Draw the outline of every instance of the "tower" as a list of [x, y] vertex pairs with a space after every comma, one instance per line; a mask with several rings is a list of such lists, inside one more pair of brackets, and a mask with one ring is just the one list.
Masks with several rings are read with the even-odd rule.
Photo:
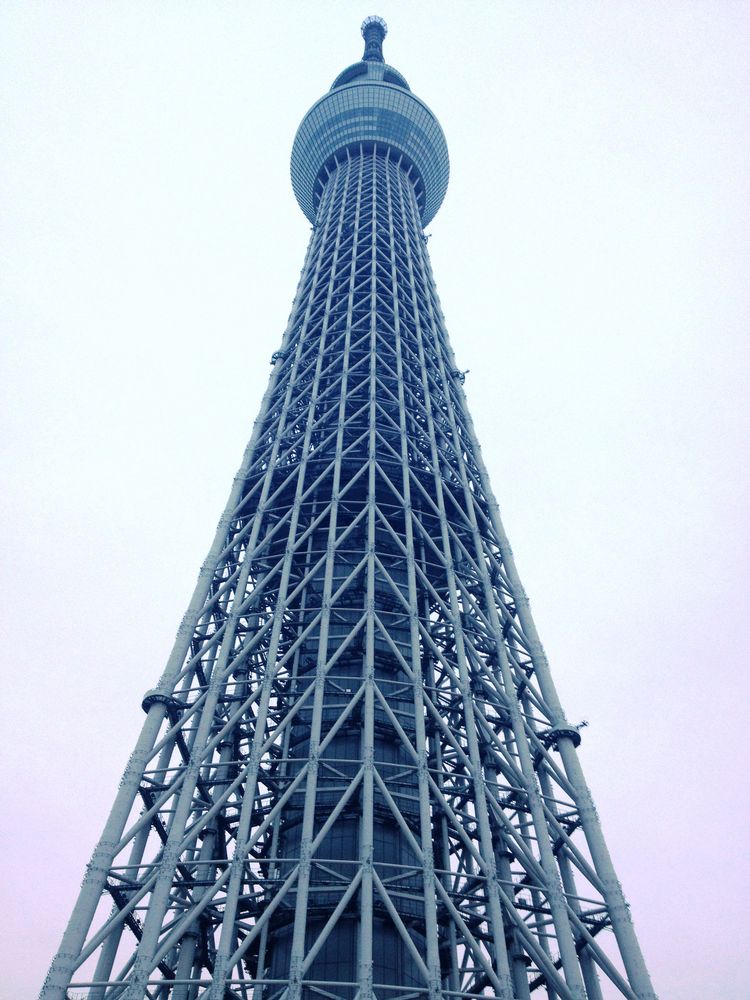
[[435, 291], [423, 229], [439, 210], [448, 182], [448, 151], [437, 119], [382, 56], [385, 22], [366, 19], [364, 59], [344, 70], [303, 119], [292, 150], [292, 186], [313, 230], [293, 309], [247, 451], [162, 679], [143, 699], [145, 722], [42, 994], [49, 1000], [84, 994], [92, 1000], [152, 1000], [413, 997], [587, 998], [654, 996], [578, 759], [579, 731], [565, 721], [482, 464]]

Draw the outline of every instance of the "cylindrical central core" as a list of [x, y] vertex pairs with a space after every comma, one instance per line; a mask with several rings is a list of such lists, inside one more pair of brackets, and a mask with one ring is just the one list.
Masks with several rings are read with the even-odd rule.
[[[307, 697], [295, 716], [280, 766], [285, 786], [306, 767], [306, 776], [284, 807], [275, 829], [273, 870], [280, 883], [307, 857], [310, 866], [272, 918], [264, 949], [268, 980], [288, 979], [296, 952], [309, 953], [331, 918], [344, 892], [369, 862], [388, 890], [399, 919], [395, 920], [376, 891], [372, 891], [372, 983], [417, 988], [424, 982], [403, 934], [408, 933], [418, 954], [425, 954], [423, 880], [420, 862], [402, 826], [419, 831], [418, 769], [404, 739], [415, 744], [415, 681], [402, 666], [413, 662], [407, 565], [400, 539], [407, 537], [405, 503], [387, 484], [403, 489], [404, 463], [412, 463], [418, 475], [425, 462], [418, 422], [399, 428], [398, 416], [385, 422], [382, 407], [393, 413], [400, 386], [419, 392], [395, 351], [394, 322], [405, 344], [415, 335], [407, 308], [412, 299], [414, 277], [410, 261], [421, 253], [421, 227], [412, 176], [384, 147], [345, 153], [330, 175], [318, 211], [313, 247], [301, 280], [307, 296], [297, 304], [301, 336], [311, 346], [298, 374], [298, 421], [314, 428], [307, 445], [305, 483], [316, 483], [314, 492], [300, 504], [300, 521], [313, 526], [292, 559], [291, 579], [307, 580], [286, 609], [292, 635], [302, 636], [287, 697], [290, 707], [317, 680], [315, 697]], [[303, 981], [336, 984], [336, 996], [353, 997], [362, 974], [362, 884], [358, 885], [303, 976]], [[400, 812], [400, 822], [375, 780], [368, 795], [363, 769], [371, 765], [385, 784]], [[401, 736], [381, 701], [362, 693], [370, 677], [401, 727]], [[279, 509], [295, 500], [291, 490], [276, 499]], [[320, 839], [320, 831], [335, 813], [327, 833]], [[278, 472], [280, 482], [289, 470], [282, 464]], [[384, 475], [374, 474], [373, 458]], [[403, 301], [403, 317], [394, 315]], [[298, 898], [305, 893], [303, 914]], [[276, 986], [263, 995], [276, 996]]]

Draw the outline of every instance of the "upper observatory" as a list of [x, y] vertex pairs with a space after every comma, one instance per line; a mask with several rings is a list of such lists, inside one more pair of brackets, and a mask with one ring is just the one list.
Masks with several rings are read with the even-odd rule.
[[416, 191], [423, 227], [434, 218], [445, 196], [449, 174], [449, 161], [446, 141], [438, 120], [425, 103], [413, 94], [403, 76], [384, 61], [382, 47], [387, 30], [386, 22], [380, 17], [367, 17], [361, 27], [365, 48], [362, 60], [348, 67], [336, 77], [329, 92], [317, 101], [306, 114], [296, 134], [291, 155], [291, 179], [297, 201], [309, 220], [314, 223], [328, 168], [334, 164], [337, 154], [381, 144], [402, 155], [404, 164], [417, 174]]

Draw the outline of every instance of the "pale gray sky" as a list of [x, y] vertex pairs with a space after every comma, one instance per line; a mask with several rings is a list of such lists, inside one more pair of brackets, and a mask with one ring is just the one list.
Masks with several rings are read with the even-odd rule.
[[287, 165], [294, 132], [306, 109], [360, 53], [362, 16], [378, 12], [390, 23], [385, 54], [441, 119], [452, 156], [451, 182], [429, 245], [448, 325], [496, 494], [570, 720], [588, 719], [581, 755], [656, 986], [663, 1000], [748, 1000], [747, 833], [748, 474], [748, 123], [750, 6], [731, 2], [380, 2], [231, 2], [227, 0], [6, 3], [0, 12], [2, 116], [0, 273], [2, 311], [4, 516], [3, 603], [5, 804], [1, 999], [23, 1000], [37, 994], [142, 720], [140, 699], [160, 673], [246, 443], [287, 317], [310, 230], [292, 196]]

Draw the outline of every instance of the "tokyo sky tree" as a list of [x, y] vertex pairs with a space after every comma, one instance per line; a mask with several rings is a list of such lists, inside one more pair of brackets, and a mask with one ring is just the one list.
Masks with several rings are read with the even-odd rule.
[[364, 57], [342, 73], [305, 116], [294, 141], [291, 170], [295, 196], [314, 228], [293, 308], [248, 447], [162, 679], [142, 700], [145, 722], [41, 995], [47, 1000], [85, 997], [91, 1000], [408, 1000], [447, 998], [654, 998], [651, 984], [577, 756], [580, 735], [562, 711], [490, 488], [438, 302], [423, 232], [445, 196], [449, 169], [446, 143], [438, 120], [381, 55], [386, 23], [372, 16], [363, 23]]

